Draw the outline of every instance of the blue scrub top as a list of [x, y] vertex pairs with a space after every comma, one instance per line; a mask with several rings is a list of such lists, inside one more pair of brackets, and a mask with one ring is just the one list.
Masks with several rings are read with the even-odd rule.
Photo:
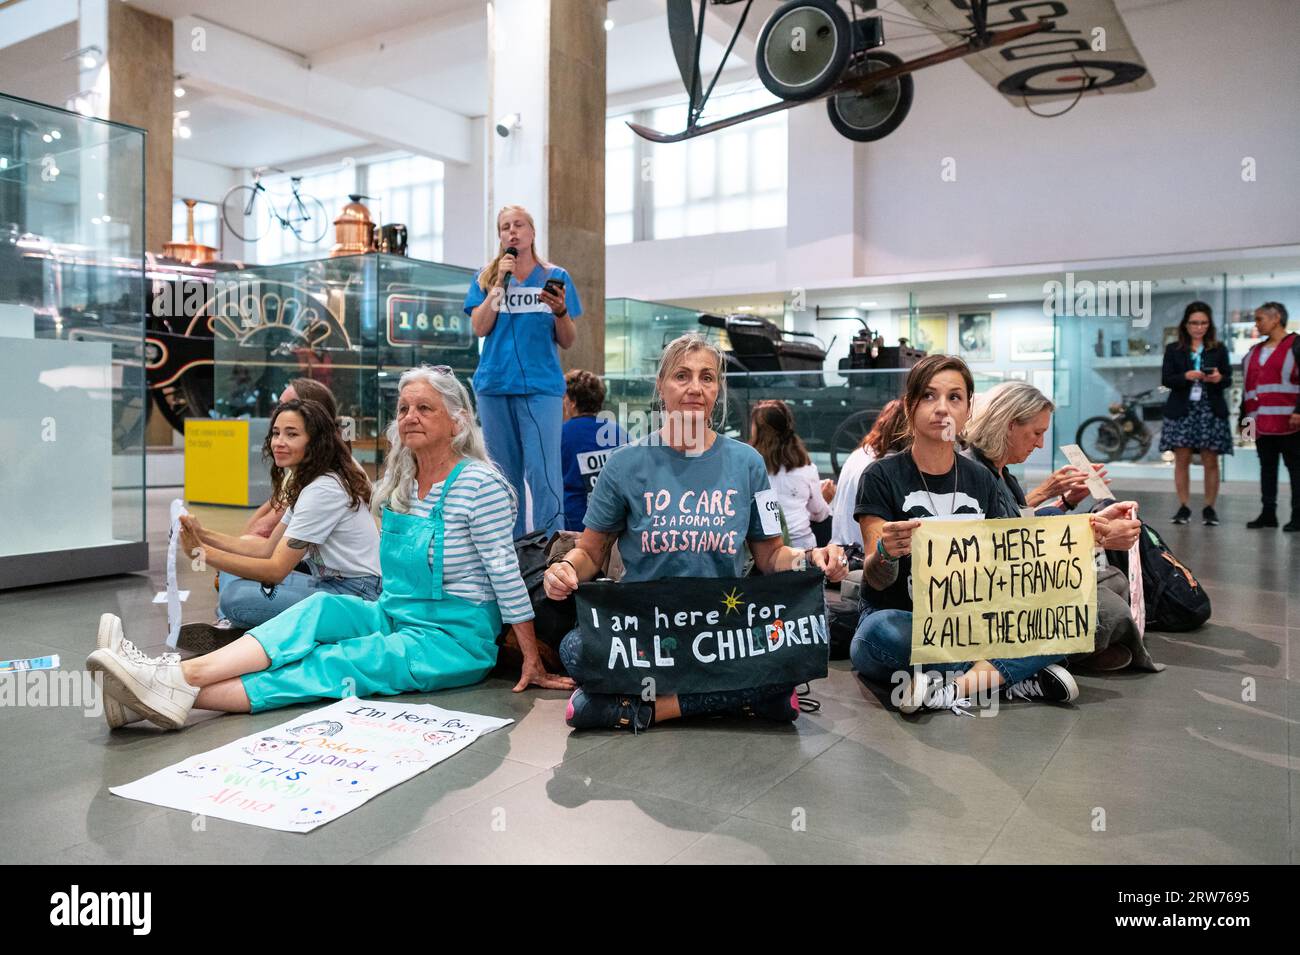
[[[565, 384], [554, 334], [554, 317], [549, 311], [514, 314], [501, 310], [491, 333], [485, 337], [478, 367], [473, 379], [475, 393], [482, 395], [520, 395], [533, 394], [561, 396], [565, 393]], [[564, 281], [567, 313], [576, 320], [583, 312], [576, 286], [565, 269], [538, 265], [522, 283], [511, 277], [510, 286], [542, 287], [547, 279], [553, 277]], [[465, 315], [469, 314], [488, 297], [475, 276], [469, 288], [464, 303]]]

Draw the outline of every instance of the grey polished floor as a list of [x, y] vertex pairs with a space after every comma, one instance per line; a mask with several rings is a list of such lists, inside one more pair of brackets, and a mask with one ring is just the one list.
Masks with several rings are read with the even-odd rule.
[[[742, 862], [1287, 863], [1300, 856], [1300, 608], [1295, 581], [1300, 535], [1243, 529], [1259, 507], [1248, 485], [1221, 501], [1219, 528], [1169, 526], [1171, 494], [1136, 494], [1171, 546], [1202, 578], [1215, 606], [1211, 623], [1193, 634], [1149, 636], [1152, 653], [1169, 667], [1162, 673], [1080, 678], [1082, 696], [1074, 706], [1006, 705], [994, 719], [935, 714], [907, 721], [885, 708], [841, 662], [813, 688], [823, 708], [785, 728], [730, 722], [660, 726], [643, 735], [569, 731], [563, 723], [564, 693], [534, 691], [517, 696], [503, 680], [412, 700], [515, 719], [516, 723], [310, 835], [282, 833], [211, 819], [197, 832], [190, 815], [112, 796], [108, 789], [285, 719], [283, 711], [251, 716], [195, 715], [182, 733], [134, 728], [109, 734], [102, 720], [74, 707], [0, 707], [0, 862], [126, 863], [225, 862]], [[162, 644], [166, 610], [150, 602], [162, 583], [167, 491], [149, 497], [153, 573], [0, 593], [0, 659], [60, 652], [65, 668], [80, 666], [104, 610], [123, 616], [128, 636], [149, 648]], [[185, 570], [181, 586], [192, 588], [186, 619], [207, 619], [215, 600], [210, 578]], [[208, 526], [234, 529], [241, 512], [212, 508], [201, 511]]]

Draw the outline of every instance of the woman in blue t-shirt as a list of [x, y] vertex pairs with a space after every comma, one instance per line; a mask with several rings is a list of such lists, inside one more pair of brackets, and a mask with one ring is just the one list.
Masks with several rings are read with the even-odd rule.
[[545, 262], [536, 247], [535, 223], [526, 208], [506, 205], [497, 215], [499, 253], [473, 280], [463, 303], [475, 334], [485, 340], [473, 383], [488, 453], [521, 497], [514, 530], [516, 540], [528, 531], [522, 488], [526, 483], [532, 502], [532, 528], [552, 533], [562, 529], [563, 513], [560, 440], [565, 383], [560, 367], [558, 348], [571, 348], [577, 337], [575, 318], [583, 313], [578, 293], [565, 269]]
[[[747, 544], [761, 573], [772, 573], [814, 564], [834, 583], [847, 572], [838, 546], [803, 550], [783, 545], [779, 527], [764, 526], [758, 497], [772, 495], [764, 461], [754, 448], [715, 432], [710, 423], [715, 408], [726, 407], [718, 395], [723, 387], [723, 353], [699, 335], [687, 334], [666, 346], [655, 385], [662, 398], [665, 423], [660, 429], [615, 451], [604, 465], [588, 503], [584, 531], [576, 547], [552, 563], [543, 579], [549, 599], [563, 600], [604, 566], [611, 547], [617, 542], [625, 569], [624, 581], [634, 582], [671, 577], [741, 577]], [[793, 687], [773, 685], [720, 693], [662, 696], [648, 702], [637, 696], [589, 693], [579, 687], [571, 697], [565, 719], [574, 728], [645, 728], [668, 719], [724, 712], [744, 712], [788, 723], [799, 714]], [[691, 509], [681, 505], [708, 497], [731, 502], [725, 513], [725, 525], [713, 527], [706, 544], [692, 534], [690, 522], [677, 517]], [[575, 680], [583, 681], [578, 668], [579, 632], [575, 629], [561, 642], [560, 657]], [[671, 502], [663, 508], [650, 508], [650, 500]]]

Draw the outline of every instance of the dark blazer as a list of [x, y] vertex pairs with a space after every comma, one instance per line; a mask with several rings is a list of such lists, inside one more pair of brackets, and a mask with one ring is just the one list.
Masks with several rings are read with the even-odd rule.
[[[1193, 369], [1191, 350], [1182, 348], [1178, 342], [1172, 342], [1166, 347], [1162, 370], [1162, 384], [1171, 390], [1164, 409], [1164, 418], [1175, 419], [1184, 417], [1189, 412], [1189, 396], [1194, 383], [1186, 378], [1185, 373]], [[1232, 367], [1228, 357], [1228, 350], [1222, 341], [1213, 348], [1203, 352], [1201, 370], [1208, 373], [1212, 368], [1217, 368], [1223, 377], [1218, 384], [1201, 382], [1206, 397], [1215, 416], [1225, 419], [1229, 416], [1224, 393], [1230, 387], [1232, 379]]]

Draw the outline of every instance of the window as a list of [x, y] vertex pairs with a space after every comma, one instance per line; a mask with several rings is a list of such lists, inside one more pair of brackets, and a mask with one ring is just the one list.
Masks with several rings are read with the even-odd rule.
[[[248, 246], [247, 258], [261, 264], [272, 264], [318, 258], [328, 254], [334, 243], [333, 221], [349, 201], [349, 195], [357, 192], [356, 170], [351, 164], [314, 173], [303, 174], [298, 187], [300, 195], [316, 197], [324, 206], [328, 227], [323, 238], [317, 243], [303, 243], [290, 229], [282, 227], [278, 220], [273, 219], [260, 240]], [[283, 216], [292, 197], [290, 177], [286, 174], [264, 177], [262, 181], [269, 193], [268, 197], [277, 212]]]
[[[662, 130], [679, 130], [685, 126], [686, 108], [681, 104], [607, 119], [606, 139], [606, 233], [608, 244], [644, 239], [661, 239], [785, 226], [786, 222], [787, 131], [786, 113], [779, 112], [679, 144], [653, 144], [639, 140], [624, 124], [630, 118]], [[707, 119], [733, 114], [775, 101], [768, 93], [760, 90], [713, 95]]]
[[406, 224], [408, 233], [408, 256], [431, 261], [441, 261], [443, 251], [444, 163], [425, 157], [410, 155], [368, 163], [359, 169], [363, 177], [362, 191], [372, 198], [366, 201], [378, 226], [390, 223]]
[[[266, 235], [253, 247], [252, 258], [262, 265], [321, 257], [334, 245], [333, 221], [354, 194], [364, 195], [376, 227], [391, 223], [407, 225], [408, 256], [438, 262], [443, 255], [444, 215], [444, 164], [428, 157], [400, 154], [303, 175], [299, 188], [301, 194], [315, 196], [324, 205], [330, 226], [324, 239], [314, 245], [300, 242], [292, 232], [273, 222]], [[282, 212], [290, 193], [289, 176], [277, 175], [263, 180], [272, 195], [277, 209]]]

